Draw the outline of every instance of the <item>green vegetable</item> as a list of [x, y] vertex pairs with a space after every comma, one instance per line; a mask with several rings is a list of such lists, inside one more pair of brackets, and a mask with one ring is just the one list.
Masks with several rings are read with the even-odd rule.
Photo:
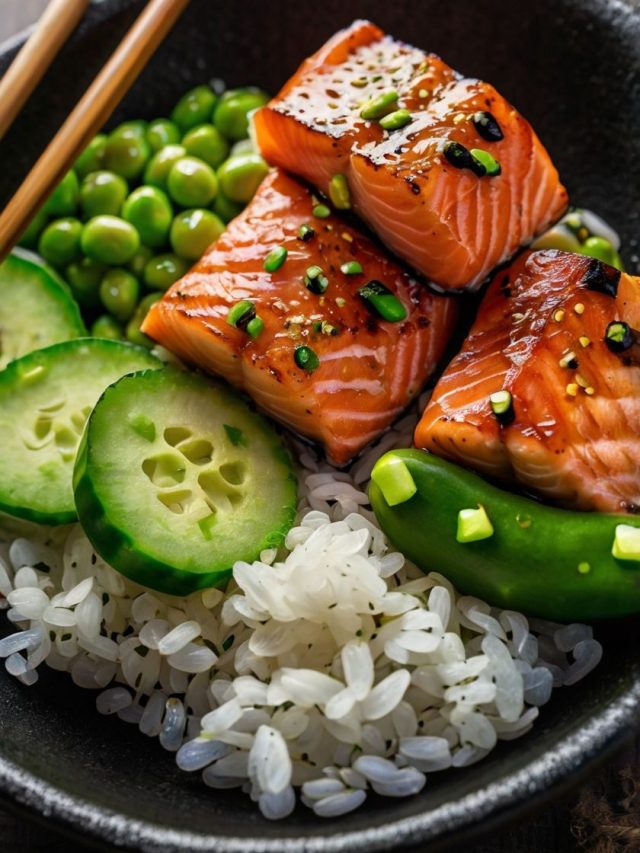
[[300, 226], [297, 237], [304, 242], [308, 242], [310, 240], [315, 236], [316, 232], [312, 227], [307, 224], [304, 224]]
[[46, 226], [39, 239], [38, 250], [44, 259], [56, 267], [63, 267], [81, 256], [81, 236], [83, 229], [82, 223], [77, 219], [69, 217], [55, 220]]
[[[384, 465], [389, 458], [399, 459], [404, 463], [417, 487], [416, 495], [396, 506], [389, 506], [374, 478], [370, 488], [370, 499], [379, 523], [396, 547], [425, 571], [440, 571], [463, 593], [477, 596], [497, 607], [522, 610], [541, 617], [561, 621], [586, 621], [640, 612], [640, 568], [626, 558], [616, 558], [611, 554], [620, 522], [640, 530], [640, 517], [569, 511], [550, 507], [490, 485], [478, 476], [423, 451], [397, 450], [384, 455], [378, 465]], [[457, 541], [458, 513], [479, 504], [484, 507], [494, 529], [494, 535], [484, 540], [464, 544]], [[622, 534], [618, 540], [623, 553], [633, 553]]]
[[484, 507], [481, 505], [475, 508], [461, 509], [458, 514], [458, 520], [456, 538], [459, 543], [469, 543], [483, 540], [491, 537], [494, 533], [494, 529]]
[[24, 248], [33, 249], [37, 247], [38, 240], [41, 233], [45, 228], [49, 218], [48, 215], [44, 209], [40, 209], [34, 216], [29, 224], [19, 239], [19, 245]]
[[122, 340], [124, 334], [122, 328], [114, 318], [108, 315], [102, 315], [91, 325], [91, 337], [100, 338], [111, 340]]
[[[76, 304], [69, 294], [65, 284], [52, 269], [42, 264], [36, 257], [16, 249], [0, 266], [0, 371], [12, 360], [36, 349], [69, 339], [85, 335], [86, 331]], [[5, 446], [2, 438], [0, 445]]]
[[632, 561], [640, 561], [640, 529], [627, 524], [618, 524], [615, 529], [614, 539], [611, 552], [614, 557], [621, 560]]
[[501, 390], [490, 395], [490, 405], [493, 413], [499, 421], [505, 425], [513, 420], [514, 416], [514, 412], [512, 394], [506, 390]]
[[169, 144], [157, 152], [151, 159], [144, 173], [144, 183], [166, 190], [168, 175], [175, 164], [187, 154], [186, 149], [181, 145], [177, 145]]
[[234, 327], [244, 329], [249, 322], [256, 317], [256, 312], [254, 304], [249, 300], [241, 300], [229, 308], [227, 316], [227, 323]]
[[618, 353], [623, 352], [629, 349], [636, 343], [637, 334], [625, 321], [611, 321], [608, 325], [605, 332], [605, 343], [611, 351]]
[[162, 148], [170, 144], [176, 144], [180, 143], [181, 135], [179, 128], [176, 124], [168, 119], [161, 118], [153, 121], [149, 124], [146, 133], [146, 140], [150, 148], [154, 153], [158, 151]]
[[474, 159], [480, 163], [487, 176], [493, 177], [501, 174], [501, 165], [490, 153], [482, 149], [473, 148], [469, 152]]
[[376, 280], [372, 280], [358, 290], [357, 292], [360, 297], [365, 303], [369, 307], [384, 320], [391, 322], [400, 322], [406, 319], [407, 315], [407, 311], [401, 301], [383, 284]]
[[[262, 550], [280, 545], [294, 521], [297, 501], [297, 486], [292, 464], [284, 444], [272, 428], [235, 393], [198, 375], [166, 368], [159, 371], [146, 370], [122, 378], [104, 392], [90, 416], [75, 466], [74, 485], [76, 504], [83, 528], [99, 554], [120, 572], [140, 584], [175, 596], [226, 582], [236, 561], [257, 561]], [[243, 445], [233, 445], [224, 424], [238, 430], [244, 439]]]
[[624, 267], [620, 256], [611, 243], [603, 237], [595, 236], [589, 236], [581, 245], [579, 249], [580, 253], [597, 259], [624, 272]]
[[189, 265], [186, 261], [171, 253], [165, 253], [153, 257], [146, 265], [144, 269], [144, 282], [148, 288], [164, 291], [189, 271]]
[[176, 216], [171, 227], [170, 238], [172, 248], [178, 256], [188, 260], [198, 260], [205, 252], [218, 238], [224, 230], [225, 226], [221, 219], [212, 212], [204, 209], [194, 209], [185, 211]]
[[107, 140], [107, 135], [102, 133], [95, 136], [79, 156], [74, 164], [74, 170], [79, 178], [82, 179], [91, 172], [97, 171], [103, 169]]
[[199, 159], [187, 156], [180, 159], [173, 165], [168, 175], [167, 186], [169, 194], [176, 203], [184, 207], [204, 207], [211, 203], [217, 193], [218, 181], [216, 174], [211, 167]]
[[224, 223], [228, 223], [242, 212], [245, 204], [232, 201], [225, 196], [223, 192], [218, 191], [212, 207], [213, 211], [217, 214]]
[[100, 298], [106, 310], [118, 320], [124, 322], [130, 319], [134, 312], [139, 298], [140, 290], [139, 282], [133, 274], [126, 269], [118, 268], [113, 268], [106, 273], [100, 285]]
[[141, 175], [151, 155], [151, 150], [142, 130], [138, 127], [130, 125], [126, 127], [121, 126], [112, 132], [107, 139], [104, 158], [104, 165], [107, 170], [112, 171], [127, 179], [134, 179]]
[[355, 275], [363, 273], [363, 269], [360, 263], [356, 261], [350, 261], [342, 264], [340, 267], [341, 272], [346, 275]]
[[75, 298], [82, 308], [91, 311], [99, 307], [99, 285], [108, 267], [86, 257], [69, 265], [65, 268], [65, 277]]
[[212, 167], [217, 168], [225, 160], [229, 153], [229, 143], [216, 127], [210, 124], [204, 124], [190, 130], [183, 138], [182, 143], [188, 154], [205, 162]]
[[189, 91], [181, 97], [171, 114], [171, 119], [180, 129], [183, 133], [198, 125], [202, 124], [210, 120], [212, 114], [217, 101], [216, 94], [206, 85], [201, 85]]
[[319, 367], [320, 363], [319, 357], [317, 355], [310, 347], [302, 345], [303, 346], [297, 346], [294, 351], [294, 361], [298, 367], [308, 372], [313, 372]]
[[311, 265], [306, 269], [303, 281], [304, 284], [307, 289], [316, 294], [321, 294], [325, 292], [329, 285], [329, 281], [321, 267], [317, 265]]
[[80, 203], [83, 215], [87, 220], [99, 215], [109, 215], [118, 216], [128, 193], [128, 186], [124, 178], [112, 172], [104, 171], [97, 171], [89, 174], [85, 177], [80, 188]]
[[545, 233], [544, 233], [531, 244], [531, 248], [536, 250], [549, 249], [556, 249], [561, 251], [576, 252], [580, 252], [581, 245], [574, 233], [561, 222]]
[[47, 200], [44, 206], [44, 211], [51, 216], [61, 217], [70, 216], [75, 214], [78, 202], [79, 190], [79, 183], [76, 173], [71, 169], [60, 181]]
[[342, 210], [350, 209], [351, 205], [350, 194], [349, 188], [346, 177], [342, 174], [336, 174], [331, 179], [329, 183], [329, 196], [331, 201], [335, 208]]
[[82, 251], [90, 258], [101, 263], [112, 265], [120, 265], [128, 263], [134, 256], [140, 247], [140, 238], [136, 229], [129, 223], [118, 217], [106, 215], [102, 215], [93, 218], [85, 225], [82, 231], [81, 243]]
[[264, 329], [264, 322], [258, 315], [247, 322], [245, 328], [248, 335], [254, 340], [258, 338]]
[[398, 98], [398, 92], [391, 90], [384, 92], [370, 100], [360, 111], [360, 117], [366, 120], [377, 120], [395, 110]]
[[281, 268], [286, 260], [288, 252], [286, 248], [282, 246], [277, 246], [269, 252], [263, 264], [265, 271], [270, 272], [274, 272]]
[[143, 244], [152, 248], [157, 248], [166, 244], [173, 217], [173, 209], [168, 197], [162, 190], [152, 186], [141, 186], [132, 192], [126, 200], [122, 208], [122, 217], [138, 231]]
[[331, 214], [331, 210], [325, 204], [319, 203], [314, 206], [312, 212], [313, 216], [321, 219], [328, 218]]
[[233, 90], [229, 90], [222, 95], [213, 114], [213, 122], [216, 127], [224, 136], [233, 141], [242, 140], [248, 136], [248, 129], [249, 113], [269, 102], [269, 97], [265, 92], [253, 87], [247, 87]]
[[234, 202], [247, 203], [252, 199], [258, 187], [268, 172], [268, 166], [262, 157], [257, 154], [248, 153], [248, 154], [234, 156], [225, 161], [219, 169], [217, 173], [221, 189], [227, 198]]
[[403, 460], [395, 456], [388, 455], [377, 461], [371, 473], [371, 478], [376, 484], [388, 505], [395, 506], [408, 500], [416, 493], [417, 488], [409, 470]]
[[0, 432], [3, 452], [0, 456], [0, 509], [9, 514], [44, 524], [66, 524], [76, 518], [72, 486], [72, 472], [77, 448], [88, 414], [105, 387], [125, 373], [148, 367], [157, 367], [161, 364], [144, 350], [113, 341], [79, 338], [37, 350], [10, 363], [0, 374]]
[[401, 129], [412, 121], [412, 117], [410, 111], [406, 109], [399, 109], [382, 117], [379, 122], [381, 127], [388, 131], [392, 131], [397, 129]]
[[137, 307], [133, 316], [130, 320], [126, 327], [125, 334], [128, 341], [139, 346], [145, 347], [149, 349], [153, 347], [154, 343], [148, 336], [141, 332], [140, 328], [151, 306], [161, 298], [161, 293], [150, 293], [142, 299]]

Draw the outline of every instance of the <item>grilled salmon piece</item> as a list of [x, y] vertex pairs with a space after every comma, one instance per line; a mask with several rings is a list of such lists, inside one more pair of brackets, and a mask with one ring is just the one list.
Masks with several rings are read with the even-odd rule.
[[[563, 215], [568, 199], [551, 159], [527, 121], [488, 83], [462, 77], [437, 57], [392, 39], [370, 22], [359, 21], [338, 34], [302, 65], [277, 96], [254, 116], [257, 143], [268, 161], [308, 180], [328, 196], [333, 176], [342, 174], [348, 182], [351, 205], [390, 249], [443, 289], [477, 288], [493, 268]], [[386, 109], [409, 111], [395, 114], [396, 129], [385, 130], [378, 120], [361, 117], [374, 98], [391, 93]], [[496, 164], [483, 167], [478, 159], [489, 155]], [[476, 158], [469, 152], [482, 149]]]
[[[497, 274], [484, 298], [476, 320], [463, 347], [442, 376], [415, 432], [416, 445], [502, 480], [516, 480], [542, 496], [569, 507], [614, 512], [639, 512], [640, 508], [640, 352], [633, 329], [640, 329], [640, 279], [624, 274], [591, 258], [552, 250], [524, 253], [510, 268]], [[489, 396], [504, 390], [511, 394], [511, 404], [501, 415], [494, 414]]]
[[[143, 326], [144, 332], [189, 363], [221, 376], [248, 393], [269, 414], [299, 433], [324, 443], [329, 456], [338, 464], [345, 463], [390, 424], [420, 390], [443, 353], [455, 321], [457, 301], [431, 293], [355, 227], [332, 215], [322, 218], [313, 217], [314, 200], [310, 190], [282, 172], [274, 171], [266, 178], [252, 202], [187, 275], [177, 283], [152, 307]], [[357, 292], [370, 281], [382, 282], [391, 293], [392, 308], [407, 317], [395, 322], [385, 321]], [[229, 310], [245, 299], [251, 302], [264, 328], [252, 339], [255, 327], [231, 326]], [[289, 252], [284, 262], [274, 273], [264, 270], [266, 255], [279, 246]], [[362, 274], [345, 274], [339, 267], [350, 261], [362, 266]]]

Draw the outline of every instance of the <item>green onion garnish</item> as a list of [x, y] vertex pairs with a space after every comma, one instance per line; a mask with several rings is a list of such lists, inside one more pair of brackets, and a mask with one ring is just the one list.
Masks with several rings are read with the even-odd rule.
[[264, 329], [264, 322], [260, 317], [256, 316], [247, 323], [245, 327], [246, 332], [250, 335], [251, 338], [255, 340], [261, 333]]
[[304, 224], [298, 229], [298, 238], [304, 242], [311, 240], [315, 235], [315, 231], [310, 225]]
[[371, 478], [373, 482], [380, 490], [388, 506], [395, 506], [411, 499], [417, 493], [417, 486], [405, 462], [399, 457], [389, 453], [380, 458], [376, 463], [371, 473]]
[[343, 263], [340, 267], [341, 272], [346, 275], [355, 275], [363, 273], [363, 269], [360, 263], [356, 261], [350, 261]]
[[502, 425], [506, 425], [513, 421], [514, 417], [513, 401], [511, 393], [506, 390], [501, 390], [490, 395], [489, 399], [491, 408], [493, 413]]
[[398, 99], [398, 93], [392, 90], [382, 93], [365, 104], [360, 113], [360, 117], [366, 120], [376, 120], [381, 118], [390, 112], [394, 109]]
[[314, 217], [322, 219], [328, 218], [331, 213], [330, 209], [325, 205], [321, 203], [314, 205], [312, 212]]
[[256, 317], [256, 312], [254, 304], [248, 300], [241, 300], [233, 305], [229, 310], [227, 316], [227, 323], [234, 327], [244, 328], [252, 319]]
[[302, 345], [295, 348], [294, 355], [295, 362], [298, 367], [308, 372], [314, 372], [319, 366], [320, 362], [316, 353], [310, 348], [310, 347]]
[[626, 351], [635, 343], [635, 335], [632, 329], [626, 322], [620, 321], [613, 321], [608, 324], [605, 334], [605, 343], [611, 351], [617, 353]]
[[496, 118], [489, 111], [479, 111], [472, 116], [471, 120], [476, 130], [483, 139], [490, 142], [496, 142], [501, 140], [505, 137]]
[[322, 268], [316, 265], [312, 265], [306, 269], [303, 281], [306, 288], [312, 292], [318, 294], [324, 293], [328, 289], [329, 282], [322, 269]]
[[387, 115], [380, 119], [380, 125], [386, 130], [391, 131], [399, 129], [410, 123], [412, 119], [411, 113], [406, 109], [399, 109]]
[[407, 311], [401, 301], [381, 282], [376, 280], [372, 280], [358, 290], [357, 292], [361, 299], [383, 319], [389, 322], [400, 322], [406, 319], [407, 315]]
[[264, 261], [264, 270], [268, 272], [275, 272], [283, 265], [287, 257], [288, 253], [287, 249], [281, 245], [271, 250]]
[[476, 508], [469, 508], [460, 510], [458, 514], [458, 521], [456, 539], [459, 542], [464, 544], [483, 540], [491, 537], [494, 533], [494, 528], [483, 506], [480, 505]]
[[329, 185], [329, 197], [333, 204], [337, 209], [344, 210], [350, 209], [351, 205], [350, 194], [349, 188], [346, 177], [342, 174], [336, 174], [331, 179]]
[[475, 157], [471, 153], [466, 147], [459, 143], [454, 141], [448, 141], [443, 148], [444, 157], [455, 167], [459, 169], [468, 169], [474, 172], [479, 177], [486, 175], [486, 167]]
[[492, 177], [497, 176], [501, 174], [501, 165], [490, 153], [482, 149], [474, 148], [469, 152], [474, 159], [479, 162], [484, 169], [487, 176]]

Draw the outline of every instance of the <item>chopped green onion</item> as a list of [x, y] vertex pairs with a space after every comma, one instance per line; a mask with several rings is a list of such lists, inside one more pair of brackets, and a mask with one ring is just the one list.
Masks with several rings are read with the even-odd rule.
[[390, 112], [394, 109], [398, 99], [398, 95], [396, 91], [390, 91], [384, 92], [374, 98], [364, 105], [360, 112], [360, 117], [366, 120], [376, 120], [381, 118]]
[[623, 321], [613, 321], [608, 324], [605, 334], [605, 343], [611, 351], [617, 353], [626, 351], [635, 343], [635, 334], [629, 325]]
[[223, 427], [230, 441], [234, 446], [247, 445], [247, 441], [241, 429], [227, 424], [223, 424]]
[[298, 231], [298, 238], [304, 242], [311, 240], [315, 235], [315, 230], [310, 226], [306, 224], [303, 224]]
[[506, 425], [512, 421], [514, 417], [514, 413], [512, 396], [510, 392], [506, 390], [501, 390], [490, 395], [489, 399], [491, 408], [493, 413], [501, 424]]
[[334, 206], [340, 210], [347, 210], [351, 208], [350, 192], [346, 177], [342, 174], [336, 174], [331, 179], [329, 185], [329, 196]]
[[407, 311], [401, 301], [383, 284], [376, 280], [372, 280], [358, 290], [357, 292], [361, 299], [383, 319], [389, 322], [400, 322], [406, 319], [407, 315]]
[[254, 340], [261, 334], [264, 329], [264, 321], [259, 317], [257, 316], [252, 319], [246, 324], [246, 331], [250, 336]]
[[363, 273], [363, 269], [360, 263], [356, 261], [350, 261], [343, 263], [340, 267], [341, 272], [346, 275], [355, 275]]
[[483, 506], [481, 504], [476, 508], [461, 509], [458, 514], [458, 519], [456, 539], [459, 542], [464, 544], [483, 540], [491, 537], [494, 533], [494, 528]]
[[321, 203], [314, 205], [312, 212], [314, 217], [322, 219], [329, 217], [331, 213], [330, 209], [325, 205]]
[[395, 506], [411, 499], [417, 493], [417, 486], [405, 462], [400, 458], [394, 455], [385, 455], [377, 461], [371, 473], [371, 479], [380, 490], [388, 506]]
[[560, 367], [565, 368], [569, 368], [573, 370], [577, 369], [579, 365], [575, 352], [571, 350], [566, 350], [563, 354], [559, 360]]
[[306, 288], [317, 295], [323, 293], [328, 289], [329, 282], [322, 269], [322, 268], [316, 265], [312, 265], [306, 269], [303, 281]]
[[275, 272], [283, 265], [287, 257], [288, 253], [287, 249], [281, 245], [271, 250], [264, 261], [264, 269], [268, 272]]
[[380, 125], [386, 130], [391, 131], [400, 129], [408, 124], [412, 121], [411, 113], [406, 109], [399, 109], [387, 115], [380, 119]]
[[611, 553], [617, 559], [633, 561], [640, 561], [640, 529], [626, 524], [618, 524], [615, 529], [615, 535]]
[[443, 148], [444, 157], [456, 168], [461, 169], [468, 169], [474, 172], [478, 177], [482, 177], [486, 174], [486, 170], [483, 164], [475, 157], [471, 153], [466, 147], [459, 143], [454, 141], [448, 141]]
[[502, 170], [499, 162], [488, 152], [482, 149], [474, 148], [469, 152], [474, 159], [479, 162], [484, 169], [487, 176], [492, 177], [500, 175]]
[[479, 111], [472, 116], [472, 122], [476, 130], [483, 139], [490, 142], [496, 142], [501, 140], [505, 137], [496, 118], [489, 111]]
[[339, 329], [331, 324], [327, 321], [323, 320], [320, 325], [320, 329], [321, 333], [326, 335], [335, 336], [339, 334]]
[[314, 372], [319, 366], [320, 362], [316, 353], [309, 347], [302, 345], [295, 348], [294, 355], [294, 359], [297, 366], [302, 369], [308, 372]]
[[227, 316], [227, 323], [232, 326], [244, 328], [256, 315], [256, 310], [254, 304], [248, 300], [241, 300], [233, 305], [229, 310]]

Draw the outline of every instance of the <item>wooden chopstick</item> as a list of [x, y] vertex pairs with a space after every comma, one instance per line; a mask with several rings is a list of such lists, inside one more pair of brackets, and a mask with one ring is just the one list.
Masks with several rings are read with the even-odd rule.
[[36, 28], [0, 81], [0, 138], [1, 140], [28, 98], [43, 76], [64, 43], [81, 19], [91, 0], [51, 0], [40, 19]]
[[78, 155], [108, 118], [188, 4], [190, 0], [150, 0], [114, 53], [75, 107], [0, 216], [0, 262], [5, 258], [56, 185], [72, 165]]

